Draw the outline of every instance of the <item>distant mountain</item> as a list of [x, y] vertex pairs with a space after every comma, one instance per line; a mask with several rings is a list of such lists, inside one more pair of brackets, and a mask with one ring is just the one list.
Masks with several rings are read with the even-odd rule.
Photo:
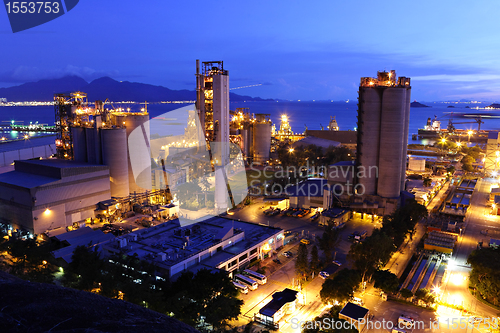
[[55, 93], [63, 93], [80, 90], [82, 90], [89, 84], [83, 79], [76, 76], [67, 76], [62, 78], [56, 79], [41, 80], [37, 82], [31, 82], [7, 88], [0, 88], [0, 98], [7, 98], [8, 101], [48, 101], [52, 100]]
[[416, 107], [420, 108], [431, 107], [426, 105], [425, 105], [416, 101], [415, 101], [411, 103], [410, 104], [411, 107]]
[[487, 108], [500, 109], [500, 104], [498, 103], [494, 103], [488, 106], [487, 107]]
[[[89, 83], [77, 76], [67, 76], [57, 79], [41, 80], [37, 82], [31, 82], [8, 88], [0, 88], [0, 98], [5, 98], [9, 101], [48, 101], [52, 100], [55, 93], [66, 93], [74, 91], [81, 91], [87, 93], [90, 101], [110, 99], [112, 101], [146, 101], [150, 102], [180, 100], [196, 100], [196, 92], [189, 90], [172, 90], [165, 87], [126, 81], [117, 81], [108, 77], [104, 77], [94, 80]], [[272, 99], [264, 99], [230, 93], [230, 99], [233, 101], [272, 101]]]

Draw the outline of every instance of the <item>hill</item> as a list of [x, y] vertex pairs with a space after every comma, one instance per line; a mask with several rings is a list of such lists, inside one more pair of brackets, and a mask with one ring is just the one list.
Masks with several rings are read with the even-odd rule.
[[[5, 98], [9, 101], [48, 101], [52, 100], [55, 93], [65, 93], [73, 91], [82, 91], [88, 93], [89, 101], [102, 100], [108, 99], [112, 101], [135, 101], [139, 102], [144, 101], [152, 102], [180, 100], [184, 101], [196, 99], [196, 92], [189, 90], [172, 90], [166, 87], [134, 82], [124, 81], [117, 81], [109, 77], [104, 77], [96, 79], [89, 83], [77, 76], [68, 76], [58, 79], [42, 80], [35, 82], [25, 83], [18, 86], [4, 88], [0, 88], [0, 98]], [[230, 99], [234, 101], [264, 101], [264, 99], [230, 93]]]
[[426, 105], [425, 105], [416, 101], [413, 102], [409, 104], [411, 105], [409, 106], [414, 107], [422, 108], [425, 107], [431, 107]]
[[173, 318], [121, 300], [107, 298], [91, 293], [59, 287], [54, 285], [35, 283], [18, 279], [0, 271], [0, 319], [2, 332], [95, 332], [139, 332], [194, 333], [199, 331]]

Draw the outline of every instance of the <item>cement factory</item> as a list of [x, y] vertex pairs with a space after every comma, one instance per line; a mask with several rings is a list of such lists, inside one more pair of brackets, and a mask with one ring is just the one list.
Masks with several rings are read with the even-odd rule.
[[[165, 117], [150, 119], [147, 102], [139, 111], [115, 107], [108, 101], [89, 102], [85, 91], [54, 95], [56, 143], [43, 151], [33, 148], [30, 152], [2, 153], [3, 163], [13, 162], [14, 170], [0, 174], [0, 214], [10, 225], [11, 231], [22, 230], [32, 235], [62, 236], [68, 231], [77, 232], [77, 239], [93, 239], [94, 244], [105, 242], [107, 251], [140, 252], [147, 258], [161, 261], [164, 269], [172, 277], [186, 270], [208, 267], [233, 271], [252, 258], [263, 258], [284, 244], [283, 229], [238, 221], [238, 227], [229, 219], [216, 215], [224, 215], [247, 198], [249, 191], [246, 175], [247, 168], [280, 168], [276, 150], [285, 147], [291, 151], [295, 148], [312, 144], [326, 151], [343, 147], [350, 151], [349, 158], [329, 166], [323, 178], [309, 178], [286, 189], [286, 195], [278, 193], [262, 199], [271, 205], [266, 214], [293, 211], [295, 217], [314, 213], [319, 225], [343, 225], [354, 215], [372, 220], [391, 213], [409, 198], [415, 198], [426, 205], [430, 199], [407, 179], [407, 151], [411, 87], [409, 78], [396, 76], [395, 71], [377, 73], [377, 78], [362, 77], [359, 88], [358, 131], [341, 131], [335, 117], [331, 117], [327, 130], [306, 130], [304, 134], [293, 133], [287, 115], [282, 115], [279, 130], [272, 124], [270, 114], [251, 113], [249, 108], [229, 109], [229, 74], [222, 61], [202, 62], [196, 61], [196, 104], [168, 112], [168, 119], [187, 119], [179, 125], [180, 132], [173, 135], [164, 128]], [[466, 186], [451, 193], [441, 211], [455, 216], [465, 216], [472, 190]], [[105, 227], [112, 225], [121, 230], [116, 239], [88, 231], [94, 223]], [[498, 161], [497, 136], [491, 139], [488, 168]], [[214, 259], [219, 250], [199, 253], [203, 249], [202, 242], [218, 249], [223, 242], [225, 254], [221, 261]], [[410, 159], [408, 173], [427, 170], [420, 160]], [[61, 260], [69, 262], [74, 246], [62, 249], [55, 256]], [[191, 189], [187, 184], [203, 184], [205, 190]], [[144, 247], [140, 239], [150, 238], [153, 245]], [[242, 248], [231, 246], [244, 240], [246, 245]], [[205, 228], [212, 236], [208, 237], [199, 232]], [[157, 242], [160, 233], [165, 240], [165, 244]], [[444, 181], [435, 186], [439, 191]]]
[[[400, 205], [401, 193], [405, 190], [406, 172], [406, 158], [411, 87], [409, 78], [397, 77], [395, 71], [378, 72], [377, 78], [361, 78], [358, 109], [358, 131], [340, 131], [336, 119], [332, 117], [327, 131], [307, 131], [304, 136], [293, 133], [286, 115], [282, 116], [279, 131], [272, 123], [269, 114], [254, 114], [247, 108], [229, 110], [229, 74], [222, 61], [202, 62], [196, 61], [196, 109], [186, 111], [189, 117], [183, 134], [174, 136], [164, 134], [152, 139], [150, 129], [156, 119], [150, 120], [146, 104], [139, 112], [113, 107], [107, 100], [90, 103], [84, 91], [55, 95], [56, 159], [50, 158], [37, 161], [15, 161], [15, 168], [13, 172], [0, 175], [0, 186], [17, 190], [2, 191], [5, 215], [16, 228], [25, 228], [36, 234], [63, 232], [92, 222], [99, 213], [109, 221], [119, 220], [131, 211], [152, 211], [154, 216], [179, 217], [179, 199], [174, 193], [176, 187], [195, 178], [208, 176], [213, 182], [214, 192], [202, 199], [214, 202], [214, 215], [225, 212], [244, 200], [249, 190], [238, 191], [229, 176], [244, 171], [245, 165], [267, 165], [276, 143], [285, 142], [295, 145], [315, 144], [324, 148], [345, 146], [354, 151], [355, 161], [346, 161], [332, 167], [353, 168], [348, 177], [327, 179], [330, 189], [316, 195], [322, 197], [321, 210], [333, 209], [334, 197], [339, 197], [346, 207], [370, 214], [382, 215], [390, 213]], [[356, 195], [338, 196], [330, 190], [336, 186], [344, 188], [347, 194], [353, 189]], [[48, 188], [60, 188], [52, 196]], [[88, 175], [80, 179], [76, 174]], [[240, 162], [238, 171], [234, 162]]]

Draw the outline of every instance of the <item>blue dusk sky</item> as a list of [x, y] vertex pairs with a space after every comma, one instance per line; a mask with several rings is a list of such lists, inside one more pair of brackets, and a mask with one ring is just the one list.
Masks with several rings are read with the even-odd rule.
[[500, 99], [500, 41], [497, 15], [500, 11], [500, 1], [400, 1], [348, 1], [326, 0], [321, 1], [269, 0], [228, 1], [112, 0], [80, 0], [79, 4], [67, 14], [45, 24], [22, 32], [12, 33], [5, 9], [0, 9], [0, 88], [37, 80], [75, 74], [89, 81], [102, 76], [109, 76], [115, 79], [160, 85], [173, 89], [195, 89], [195, 59], [203, 61], [223, 60], [225, 68], [229, 70], [231, 87], [258, 86], [232, 90], [236, 93], [267, 98], [314, 100], [356, 99], [360, 76], [375, 76], [377, 71], [395, 69], [397, 74], [412, 78], [412, 99], [427, 101], [467, 99], [495, 101]]

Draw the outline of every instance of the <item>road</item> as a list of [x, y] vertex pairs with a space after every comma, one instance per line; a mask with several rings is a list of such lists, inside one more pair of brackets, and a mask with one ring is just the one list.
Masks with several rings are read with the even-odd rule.
[[493, 181], [490, 177], [483, 179], [479, 179], [473, 194], [470, 206], [466, 215], [464, 227], [458, 240], [458, 244], [443, 280], [442, 295], [443, 300], [448, 303], [462, 306], [470, 311], [479, 317], [486, 317], [497, 316], [500, 311], [492, 308], [476, 300], [470, 293], [468, 287], [468, 281], [470, 269], [467, 265], [467, 258], [472, 251], [477, 248], [478, 242], [483, 241], [486, 246], [489, 242], [489, 237], [481, 233], [481, 231], [490, 230], [500, 230], [500, 221], [499, 217], [490, 215], [490, 209], [486, 207], [489, 197], [490, 188]]
[[[280, 252], [277, 257], [282, 263], [278, 265], [269, 258], [262, 261], [262, 266], [266, 266], [266, 274], [268, 278], [268, 283], [260, 286], [257, 290], [251, 291], [246, 295], [240, 295], [244, 302], [240, 319], [233, 325], [242, 326], [249, 322], [260, 309], [272, 299], [272, 293], [296, 286], [295, 273], [295, 260], [299, 244], [298, 240], [303, 237], [311, 240], [308, 250], [310, 251], [315, 243], [315, 237], [321, 237], [323, 233], [323, 226], [318, 226], [317, 221], [311, 222], [309, 218], [311, 214], [301, 218], [278, 215], [271, 217], [267, 216], [262, 212], [269, 206], [260, 201], [233, 212], [228, 218], [236, 219], [278, 227], [293, 233], [299, 233], [300, 237], [295, 242], [287, 244]], [[302, 291], [305, 304], [301, 304], [294, 312], [285, 316], [280, 322], [280, 332], [301, 332], [292, 328], [291, 319], [308, 320], [315, 318], [326, 308], [321, 301], [319, 295], [324, 280], [320, 277], [316, 276], [313, 280], [306, 284]], [[340, 231], [339, 242], [333, 255], [337, 261], [341, 262], [343, 267], [347, 266], [347, 255], [352, 243], [347, 240], [348, 235], [356, 231], [367, 230], [369, 235], [375, 227], [380, 227], [380, 223], [356, 218], [348, 222], [344, 229]], [[324, 270], [331, 274], [335, 273], [340, 268], [333, 264], [329, 264]], [[282, 253], [289, 250], [293, 253], [293, 258], [285, 258]], [[319, 249], [320, 259], [323, 254]]]

